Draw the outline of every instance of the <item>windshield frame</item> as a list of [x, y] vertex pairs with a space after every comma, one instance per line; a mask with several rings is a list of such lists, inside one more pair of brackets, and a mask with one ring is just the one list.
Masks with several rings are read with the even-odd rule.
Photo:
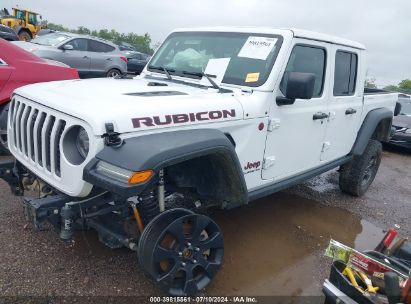
[[[257, 82], [253, 83], [246, 83], [238, 81], [233, 81], [227, 82], [225, 75], [221, 84], [222, 85], [226, 85], [244, 87], [252, 87], [254, 88], [263, 86], [267, 81], [271, 74], [284, 40], [284, 37], [280, 34], [269, 33], [247, 32], [214, 31], [185, 31], [183, 32], [174, 32], [169, 35], [151, 58], [147, 65], [147, 71], [154, 73], [165, 74], [165, 72], [157, 69], [151, 69], [152, 63], [161, 52], [167, 41], [175, 36], [181, 36], [185, 34], [189, 35], [204, 34], [212, 36], [212, 35], [243, 36], [247, 39], [248, 37], [253, 36], [258, 37], [277, 38], [276, 47], [272, 58], [268, 68], [268, 73]], [[173, 76], [194, 79], [201, 79], [201, 77], [196, 76], [192, 75], [188, 75], [183, 73], [177, 73], [183, 71], [177, 71], [169, 74]]]

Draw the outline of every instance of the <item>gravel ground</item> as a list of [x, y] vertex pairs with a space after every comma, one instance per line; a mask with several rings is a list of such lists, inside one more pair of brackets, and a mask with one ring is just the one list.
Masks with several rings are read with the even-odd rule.
[[[235, 210], [216, 212], [215, 219], [222, 228], [226, 244], [224, 264], [219, 274], [206, 290], [204, 295], [321, 295], [321, 283], [328, 276], [330, 261], [321, 254], [331, 237], [361, 249], [376, 245], [382, 234], [382, 230], [395, 224], [401, 225], [401, 234], [411, 235], [410, 209], [411, 187], [411, 154], [397, 151], [385, 151], [379, 172], [369, 191], [361, 198], [353, 198], [338, 191], [338, 172], [332, 171], [305, 183]], [[38, 232], [24, 221], [20, 199], [12, 196], [6, 184], [0, 181], [0, 295], [7, 296], [41, 297], [66, 296], [136, 296], [165, 295], [142, 272], [137, 262], [135, 253], [125, 249], [111, 250], [98, 242], [96, 234], [91, 232], [77, 234], [75, 244], [72, 248], [59, 241], [58, 236], [51, 228]]]

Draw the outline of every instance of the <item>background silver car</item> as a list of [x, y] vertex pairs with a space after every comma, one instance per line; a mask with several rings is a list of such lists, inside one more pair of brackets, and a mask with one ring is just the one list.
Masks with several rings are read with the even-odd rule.
[[125, 55], [121, 53], [117, 45], [105, 40], [89, 36], [70, 33], [56, 32], [37, 37], [29, 42], [17, 41], [13, 43], [43, 58], [49, 59], [62, 62], [72, 67], [77, 69], [81, 77], [113, 77], [125, 74], [127, 73], [127, 59]]

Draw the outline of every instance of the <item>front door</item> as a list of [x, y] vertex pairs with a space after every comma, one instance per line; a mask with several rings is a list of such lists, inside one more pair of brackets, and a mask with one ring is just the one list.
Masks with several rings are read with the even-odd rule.
[[292, 49], [290, 57], [277, 92], [276, 96], [284, 95], [288, 76], [290, 72], [296, 72], [313, 73], [316, 78], [313, 98], [309, 100], [298, 99], [291, 105], [278, 106], [274, 99], [270, 114], [270, 124], [267, 139], [262, 175], [263, 179], [281, 180], [311, 169], [320, 165], [320, 158], [327, 122], [325, 115], [327, 111], [328, 92], [326, 82], [329, 76], [330, 68], [328, 56], [331, 50], [330, 45], [326, 43], [309, 41], [302, 39], [294, 39], [295, 43]]
[[347, 155], [350, 151], [356, 139], [361, 118], [363, 103], [363, 87], [359, 84], [364, 81], [359, 78], [358, 70], [361, 65], [361, 53], [359, 50], [341, 46], [334, 46], [332, 50], [332, 57], [334, 62], [331, 70], [332, 74], [330, 78], [330, 94], [328, 108], [329, 116], [323, 150], [321, 157], [321, 162], [328, 162]]
[[91, 59], [90, 55], [88, 51], [88, 47], [87, 43], [88, 39], [80, 38], [76, 38], [66, 43], [65, 45], [69, 45], [73, 46], [73, 50], [65, 50], [61, 51], [58, 55], [59, 58], [56, 58], [56, 60], [60, 61], [72, 67], [77, 69], [80, 75], [86, 75], [90, 70]]

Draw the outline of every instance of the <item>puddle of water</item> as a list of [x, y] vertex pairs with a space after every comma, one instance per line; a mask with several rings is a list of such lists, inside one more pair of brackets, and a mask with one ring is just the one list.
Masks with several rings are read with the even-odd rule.
[[383, 237], [383, 233], [380, 229], [342, 209], [324, 206], [317, 202], [284, 193], [279, 193], [266, 198], [262, 199], [242, 208], [218, 212], [214, 217], [222, 229], [225, 239], [225, 255], [222, 269], [207, 290], [207, 294], [234, 295], [319, 295], [322, 282], [314, 280], [320, 273], [328, 277], [329, 267], [321, 265], [322, 255], [331, 238], [360, 250], [374, 248]]

